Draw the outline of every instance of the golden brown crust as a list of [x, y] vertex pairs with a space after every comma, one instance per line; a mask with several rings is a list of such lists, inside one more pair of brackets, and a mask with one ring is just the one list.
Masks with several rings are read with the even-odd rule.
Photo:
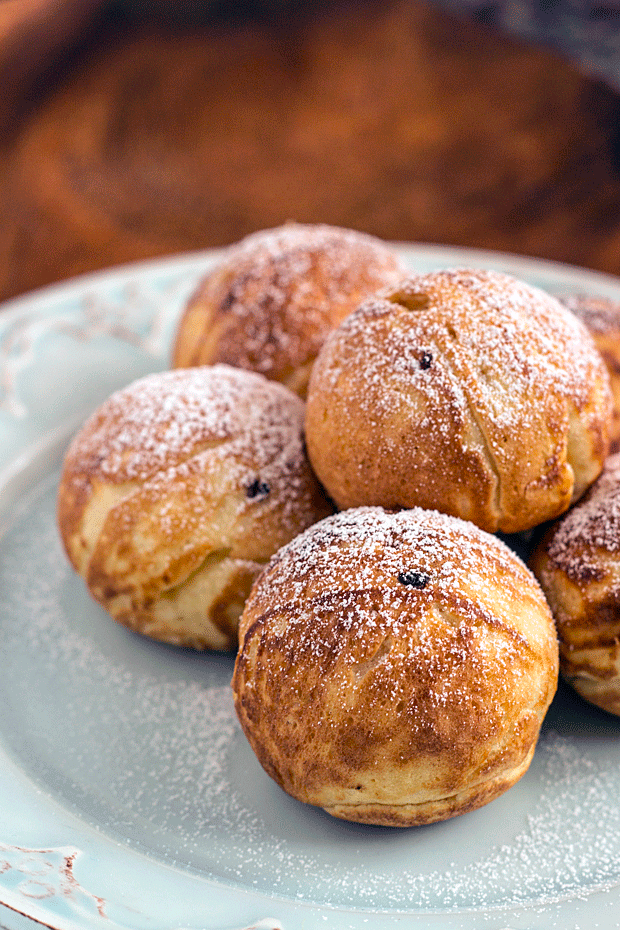
[[466, 269], [414, 276], [380, 298], [368, 300], [329, 336], [315, 364], [308, 395], [306, 431], [310, 458], [317, 474], [338, 506], [434, 507], [469, 520], [490, 531], [519, 532], [561, 514], [599, 474], [607, 452], [610, 397], [607, 373], [584, 327], [553, 298], [504, 274]]
[[252, 373], [221, 366], [162, 373], [143, 378], [113, 395], [91, 417], [68, 449], [58, 495], [58, 524], [70, 562], [84, 578], [93, 597], [121, 623], [157, 639], [198, 648], [231, 649], [237, 645], [237, 622], [252, 583], [272, 553], [296, 534], [332, 511], [309, 467], [303, 441], [303, 403], [288, 390]]
[[560, 644], [561, 671], [566, 680], [587, 700], [615, 714], [620, 714], [620, 454], [616, 453], [607, 460], [603, 473], [587, 494], [569, 513], [550, 528], [538, 545], [531, 558], [531, 565], [544, 590], [556, 621]]
[[393, 514], [378, 508], [362, 508], [337, 514], [311, 528], [274, 556], [249, 596], [240, 625], [240, 647], [233, 679], [236, 709], [244, 731], [265, 770], [290, 794], [338, 816], [370, 823], [405, 825], [430, 822], [475, 808], [505, 790], [525, 771], [557, 681], [557, 643], [552, 619], [541, 592], [528, 570], [503, 544], [468, 523], [418, 508]]
[[378, 239], [358, 232], [320, 225], [292, 224], [256, 233], [229, 250], [227, 256], [201, 283], [187, 305], [177, 331], [172, 360], [175, 368], [220, 362], [259, 372], [271, 379], [281, 381], [301, 396], [305, 395], [312, 364], [328, 332], [365, 298], [396, 278], [398, 266], [393, 252]]
[[613, 400], [612, 418], [610, 428], [610, 453], [620, 452], [620, 303], [605, 298], [575, 295], [563, 298], [562, 302], [579, 318], [589, 331], [605, 363], [609, 376]]
[[533, 758], [536, 742], [534, 741], [529, 752], [520, 764], [503, 777], [497, 776], [485, 783], [476, 783], [457, 793], [432, 801], [422, 801], [416, 804], [405, 804], [399, 805], [374, 803], [360, 804], [351, 803], [339, 804], [324, 808], [326, 812], [337, 818], [355, 822], [384, 826], [402, 827], [417, 826], [433, 823], [473, 811], [493, 801], [511, 787], [525, 774]]

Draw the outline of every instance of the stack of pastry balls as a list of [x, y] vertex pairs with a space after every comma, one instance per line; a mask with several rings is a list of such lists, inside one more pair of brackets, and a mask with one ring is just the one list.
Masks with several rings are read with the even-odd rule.
[[[92, 415], [68, 449], [59, 490], [58, 520], [67, 555], [97, 601], [120, 623], [162, 641], [198, 649], [238, 649], [232, 685], [239, 722], [263, 767], [290, 795], [350, 821], [401, 826], [430, 823], [480, 807], [511, 787], [528, 768], [558, 677], [558, 624], [564, 673], [588, 699], [620, 713], [620, 628], [612, 601], [620, 586], [620, 459], [607, 461], [612, 406], [608, 372], [586, 324], [553, 297], [505, 274], [474, 269], [407, 273], [387, 245], [365, 234], [330, 227], [290, 224], [251, 236], [232, 248], [198, 286], [178, 324], [171, 370], [141, 379], [113, 396]], [[541, 583], [496, 533], [519, 533], [550, 524], [532, 563]]]

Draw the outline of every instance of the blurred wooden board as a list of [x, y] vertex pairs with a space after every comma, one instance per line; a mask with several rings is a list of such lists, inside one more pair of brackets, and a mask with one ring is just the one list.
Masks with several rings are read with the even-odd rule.
[[0, 232], [0, 297], [7, 297], [67, 276], [129, 260], [225, 244], [251, 231], [292, 219], [354, 227], [390, 239], [451, 243], [500, 249], [562, 260], [620, 273], [620, 184], [615, 147], [620, 108], [616, 96], [554, 55], [507, 40], [482, 25], [460, 23], [435, 8], [402, 0], [360, 3], [330, 3], [302, 12], [175, 27], [109, 18], [75, 60], [45, 89], [6, 143], [0, 158], [0, 189], [5, 207]]
[[57, 59], [71, 43], [77, 40], [103, 4], [103, 0], [3, 0], [0, 4], [0, 84], [2, 91], [0, 98], [0, 130], [4, 128], [38, 74]]

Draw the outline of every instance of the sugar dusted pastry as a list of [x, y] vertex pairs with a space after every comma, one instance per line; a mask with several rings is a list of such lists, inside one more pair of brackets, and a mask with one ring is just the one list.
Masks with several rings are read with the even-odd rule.
[[240, 623], [240, 646], [233, 679], [235, 705], [242, 726], [263, 768], [290, 794], [339, 818], [373, 824], [408, 826], [449, 818], [487, 804], [516, 782], [529, 767], [542, 721], [557, 685], [558, 650], [554, 624], [540, 588], [527, 568], [502, 542], [465, 521], [417, 508], [392, 514], [380, 508], [360, 508], [339, 513], [316, 524], [277, 553], [252, 590]]
[[118, 622], [161, 641], [198, 648], [235, 649], [238, 619], [251, 584], [269, 557], [304, 528], [331, 512], [306, 460], [303, 439], [303, 404], [291, 391], [258, 375], [221, 365], [153, 374], [112, 395], [85, 424], [68, 449], [58, 495], [58, 523], [67, 554], [94, 597]]
[[398, 265], [392, 250], [378, 239], [358, 232], [322, 225], [291, 224], [254, 234], [228, 250], [221, 263], [206, 276], [190, 300], [178, 327], [173, 354], [173, 366], [180, 367], [221, 362], [259, 372], [284, 384], [304, 397], [311, 367], [328, 331], [336, 325], [364, 298], [397, 278]]
[[610, 452], [620, 451], [620, 303], [605, 298], [574, 295], [561, 300], [582, 321], [590, 333], [603, 359], [608, 371], [613, 399], [613, 407], [610, 431]]
[[309, 456], [319, 478], [339, 508], [367, 505], [434, 508], [470, 520], [488, 531], [520, 532], [561, 514], [597, 478], [607, 453], [611, 398], [608, 377], [602, 361], [583, 325], [554, 298], [505, 274], [476, 270], [456, 270], [417, 275], [365, 302], [329, 335], [314, 367], [308, 393], [306, 431]]
[[607, 459], [603, 473], [584, 498], [549, 530], [533, 554], [531, 564], [540, 581], [556, 620], [560, 644], [560, 658], [563, 677], [587, 700], [612, 713], [620, 715], [620, 453]]

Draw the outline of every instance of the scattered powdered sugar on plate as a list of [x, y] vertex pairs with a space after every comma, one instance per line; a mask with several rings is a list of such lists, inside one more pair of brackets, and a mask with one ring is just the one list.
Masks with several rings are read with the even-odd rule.
[[54, 516], [57, 475], [53, 475], [24, 499], [0, 542], [0, 582], [5, 593], [0, 611], [4, 650], [0, 706], [0, 737], [19, 765], [80, 818], [163, 861], [230, 883], [319, 904], [413, 912], [429, 912], [501, 907], [587, 895], [620, 882], [619, 752], [617, 726], [593, 709], [582, 709], [580, 722], [565, 726], [559, 705], [542, 738], [529, 773], [503, 797], [477, 812], [426, 828], [393, 830], [341, 823], [284, 795], [262, 770], [245, 741], [235, 717], [229, 683], [232, 670], [231, 657], [198, 654], [150, 642], [116, 625], [93, 603], [67, 563], [58, 540]]
[[475, 858], [467, 866], [423, 875], [407, 872], [402, 877], [412, 897], [429, 906], [437, 906], [439, 899], [443, 907], [484, 906], [513, 905], [540, 900], [554, 900], [599, 890], [619, 880], [617, 831], [620, 826], [620, 813], [613, 801], [616, 778], [596, 761], [584, 757], [575, 743], [552, 731], [543, 737], [537, 751], [537, 772], [540, 792], [536, 803], [527, 817], [527, 827], [512, 837], [511, 843], [499, 843], [486, 858]]

